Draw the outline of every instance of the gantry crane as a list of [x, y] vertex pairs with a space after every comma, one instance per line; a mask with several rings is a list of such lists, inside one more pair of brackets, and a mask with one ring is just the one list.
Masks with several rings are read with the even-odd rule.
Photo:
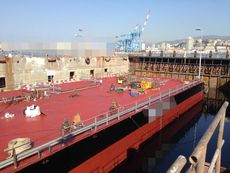
[[124, 34], [116, 37], [118, 40], [116, 44], [116, 51], [121, 52], [138, 52], [142, 50], [142, 34], [149, 19], [151, 11], [149, 10], [148, 12], [144, 23], [143, 26], [137, 24], [133, 31], [129, 32], [128, 34]]

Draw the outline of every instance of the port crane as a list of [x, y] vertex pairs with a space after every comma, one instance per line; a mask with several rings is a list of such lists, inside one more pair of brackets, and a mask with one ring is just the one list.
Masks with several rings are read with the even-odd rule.
[[124, 34], [116, 37], [118, 40], [116, 44], [116, 51], [121, 52], [138, 52], [142, 50], [142, 34], [146, 26], [150, 16], [151, 12], [150, 10], [149, 10], [145, 19], [143, 26], [137, 24], [133, 31], [129, 32], [128, 34]]

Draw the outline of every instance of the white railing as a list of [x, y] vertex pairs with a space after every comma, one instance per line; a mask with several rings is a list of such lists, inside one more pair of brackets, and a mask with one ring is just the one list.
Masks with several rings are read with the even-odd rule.
[[94, 130], [96, 131], [98, 127], [102, 127], [102, 125], [108, 126], [109, 122], [114, 121], [112, 122], [118, 121], [122, 118], [126, 118], [135, 113], [140, 112], [143, 108], [147, 107], [153, 103], [157, 101], [160, 101], [166, 98], [177, 94], [200, 83], [199, 81], [193, 81], [191, 82], [183, 85], [172, 90], [169, 89], [169, 90], [162, 93], [161, 92], [159, 96], [152, 96], [146, 97], [129, 104], [118, 107], [116, 110], [109, 111], [95, 116], [82, 122], [84, 126], [73, 130], [69, 133], [59, 137], [44, 144], [37, 147], [24, 152], [7, 159], [0, 162], [0, 169], [2, 169], [10, 165], [14, 164], [14, 167], [17, 168], [18, 161], [22, 160], [33, 155], [37, 154], [39, 159], [41, 156], [41, 152], [43, 152], [47, 150], [51, 151], [51, 148], [56, 145], [59, 144], [63, 143], [64, 141], [74, 137], [75, 136], [81, 134], [90, 130]]
[[[218, 173], [220, 172], [221, 162], [221, 153], [222, 147], [224, 143], [223, 134], [224, 130], [225, 116], [227, 108], [229, 104], [226, 100], [207, 129], [204, 134], [195, 148], [189, 158], [190, 166], [188, 170], [185, 172], [190, 173], [205, 173], [203, 172], [214, 173], [212, 172]], [[210, 140], [214, 133], [217, 128], [219, 128], [218, 133], [216, 150], [212, 158], [212, 160], [210, 166], [206, 166], [205, 162], [206, 160], [207, 147]], [[168, 173], [180, 173], [187, 161], [187, 160], [184, 156], [180, 155], [177, 160], [173, 163], [167, 172]], [[205, 167], [209, 169], [205, 172]]]

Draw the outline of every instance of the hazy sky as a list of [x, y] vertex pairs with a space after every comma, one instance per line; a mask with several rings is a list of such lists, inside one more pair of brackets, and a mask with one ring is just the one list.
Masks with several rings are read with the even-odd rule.
[[[46, 42], [59, 41], [90, 40], [110, 40], [114, 39], [116, 35], [120, 35], [133, 30], [136, 24], [143, 24], [147, 13], [150, 8], [151, 16], [143, 34], [144, 41], [154, 42], [184, 38], [190, 36], [196, 36], [200, 35], [199, 31], [195, 31], [195, 28], [202, 28], [202, 35], [230, 35], [230, 0], [2, 0], [0, 4], [0, 14], [1, 18], [0, 27], [0, 42], [9, 41], [25, 41]], [[82, 37], [73, 37], [77, 33], [79, 28], [84, 29], [81, 33]]]

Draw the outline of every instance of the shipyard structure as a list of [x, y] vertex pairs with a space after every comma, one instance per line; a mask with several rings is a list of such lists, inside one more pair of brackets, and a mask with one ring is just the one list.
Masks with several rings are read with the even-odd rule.
[[6, 56], [0, 56], [0, 87], [2, 91], [7, 90], [13, 89], [20, 88], [26, 85], [31, 85], [49, 83], [64, 83], [72, 81], [78, 81], [87, 78], [91, 78], [106, 77], [110, 76], [114, 74], [123, 74], [128, 72], [129, 64], [128, 58], [126, 57], [105, 56], [85, 57], [61, 56], [53, 56], [37, 57], [17, 55], [15, 56], [10, 55]]

